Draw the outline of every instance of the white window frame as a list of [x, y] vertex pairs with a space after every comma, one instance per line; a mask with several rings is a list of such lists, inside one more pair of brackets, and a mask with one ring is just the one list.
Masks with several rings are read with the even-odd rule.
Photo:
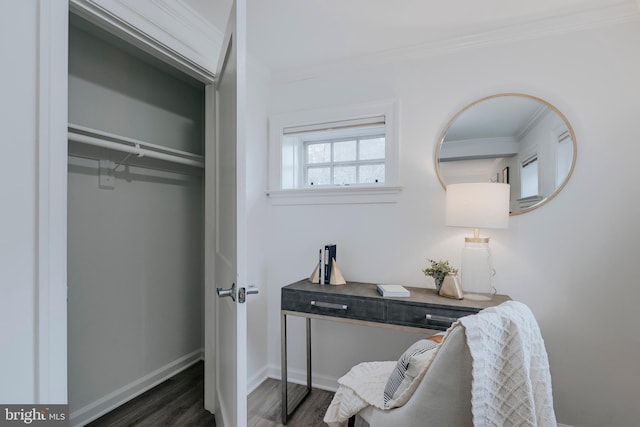
[[[567, 179], [570, 175], [573, 162], [574, 154], [573, 137], [567, 126], [564, 124], [554, 129], [554, 142], [556, 143], [551, 145], [555, 148], [553, 154], [555, 159], [554, 178], [555, 189], [559, 188]], [[568, 159], [569, 163], [568, 168], [565, 173], [566, 166], [561, 164], [561, 160]], [[565, 156], [562, 154], [570, 154], [569, 156]], [[566, 152], [569, 148], [570, 153]]]
[[[520, 198], [538, 197], [541, 193], [540, 186], [540, 157], [537, 152], [535, 152], [527, 156], [520, 162]], [[524, 173], [523, 172], [526, 167], [531, 165], [535, 165], [536, 171], [536, 175], [535, 179], [536, 183], [536, 190], [534, 194], [529, 194], [525, 195], [522, 191], [524, 182], [525, 181], [523, 177]]]
[[[269, 188], [267, 193], [273, 204], [324, 204], [347, 203], [395, 203], [401, 188], [398, 184], [397, 154], [398, 150], [397, 113], [397, 102], [387, 100], [365, 104], [298, 111], [271, 116], [269, 122]], [[311, 127], [316, 127], [324, 123], [370, 120], [375, 117], [383, 117], [385, 125], [385, 183], [356, 184], [345, 186], [297, 186], [297, 188], [283, 188], [283, 140], [285, 129]], [[303, 179], [302, 170], [304, 163], [302, 149], [297, 157], [301, 163], [298, 169], [302, 174], [297, 179]]]

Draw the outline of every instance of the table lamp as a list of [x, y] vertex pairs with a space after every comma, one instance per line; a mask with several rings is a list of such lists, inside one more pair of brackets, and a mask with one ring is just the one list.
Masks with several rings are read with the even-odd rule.
[[474, 229], [474, 237], [465, 237], [465, 245], [462, 252], [461, 269], [461, 284], [465, 298], [476, 300], [490, 300], [494, 292], [491, 281], [494, 274], [488, 237], [480, 237], [479, 228], [507, 228], [509, 216], [510, 185], [498, 183], [461, 183], [447, 185], [446, 192], [446, 226], [466, 227]]

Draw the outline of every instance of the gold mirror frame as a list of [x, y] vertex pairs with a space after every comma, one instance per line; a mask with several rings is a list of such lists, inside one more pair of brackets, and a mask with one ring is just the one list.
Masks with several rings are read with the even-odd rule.
[[557, 115], [564, 123], [571, 136], [573, 152], [571, 165], [567, 174], [563, 182], [548, 196], [544, 198], [539, 202], [531, 206], [515, 211], [509, 213], [513, 216], [519, 215], [536, 209], [546, 204], [550, 201], [565, 187], [571, 176], [575, 167], [577, 156], [577, 144], [574, 129], [563, 113], [558, 110], [555, 106], [541, 98], [532, 95], [521, 93], [502, 93], [484, 97], [469, 104], [453, 116], [448, 122], [440, 134], [436, 144], [434, 158], [435, 168], [439, 181], [446, 192], [446, 183], [442, 175], [440, 168], [440, 153], [443, 142], [447, 133], [455, 121], [464, 113], [473, 107], [478, 105], [485, 101], [502, 97], [522, 97], [530, 99], [544, 105]]

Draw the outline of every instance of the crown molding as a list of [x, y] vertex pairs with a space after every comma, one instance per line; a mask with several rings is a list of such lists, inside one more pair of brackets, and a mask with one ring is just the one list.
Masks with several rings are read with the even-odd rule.
[[216, 69], [218, 56], [217, 51], [221, 48], [212, 49], [212, 46], [221, 46], [225, 35], [207, 21], [197, 12], [181, 0], [118, 0], [126, 4], [143, 18], [149, 16], [149, 6], [144, 4], [150, 2], [158, 7], [150, 11], [163, 11], [165, 15], [155, 14], [150, 16], [155, 24], [159, 28], [166, 34], [171, 36], [181, 44], [181, 48], [186, 52], [190, 51], [194, 53], [194, 59], [200, 59], [200, 64], [211, 70]]
[[224, 35], [189, 6], [181, 0], [70, 0], [70, 7], [72, 11], [157, 57], [167, 60], [178, 68], [203, 82], [212, 82]]
[[517, 139], [513, 137], [487, 137], [485, 138], [474, 138], [459, 140], [443, 141], [438, 157], [440, 162], [444, 162], [475, 159], [486, 159], [508, 157], [516, 155], [519, 150], [519, 143]]
[[357, 71], [388, 63], [408, 61], [433, 57], [469, 49], [489, 47], [593, 29], [630, 22], [640, 22], [640, 0], [628, 0], [623, 3], [593, 7], [579, 10], [571, 9], [552, 17], [546, 16], [511, 22], [507, 25], [494, 30], [472, 32], [463, 36], [449, 38], [437, 41], [372, 53], [324, 63], [284, 70], [272, 70], [272, 83], [277, 85], [318, 78], [327, 74], [349, 71]]
[[517, 139], [520, 140], [532, 129], [535, 127], [550, 110], [548, 106], [544, 104], [540, 104], [529, 118], [527, 122], [519, 131], [516, 136]]

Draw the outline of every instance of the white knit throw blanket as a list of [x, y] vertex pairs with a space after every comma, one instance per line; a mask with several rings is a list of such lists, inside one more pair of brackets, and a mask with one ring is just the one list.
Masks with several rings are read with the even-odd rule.
[[553, 407], [552, 387], [547, 354], [539, 328], [533, 315], [527, 306], [519, 302], [509, 301], [498, 306], [485, 309], [477, 315], [460, 318], [458, 322], [464, 326], [468, 345], [472, 358], [472, 413], [474, 426], [533, 426], [548, 427], [557, 425]]
[[[362, 362], [355, 366], [346, 374], [338, 380], [340, 386], [334, 396], [324, 416], [324, 422], [331, 427], [345, 427], [349, 418], [368, 406], [373, 406], [379, 409], [384, 409], [384, 390], [389, 377], [396, 365], [396, 361]], [[407, 391], [410, 395], [417, 386]]]

